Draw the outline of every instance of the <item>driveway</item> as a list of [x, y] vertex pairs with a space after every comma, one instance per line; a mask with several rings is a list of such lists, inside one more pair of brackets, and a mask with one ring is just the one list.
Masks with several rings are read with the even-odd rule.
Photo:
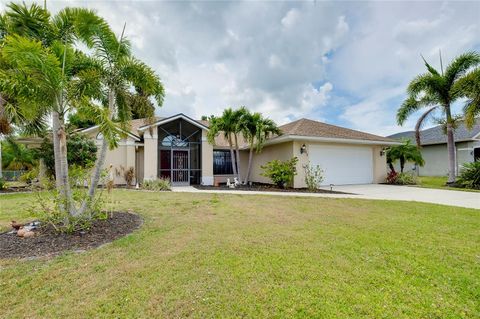
[[389, 200], [414, 201], [454, 206], [480, 209], [480, 193], [449, 190], [430, 189], [424, 188], [404, 186], [398, 186], [375, 184], [368, 184], [364, 185], [356, 185], [334, 186], [333, 190], [352, 194], [332, 194], [281, 192], [234, 191], [224, 190], [200, 190], [193, 187], [174, 187], [172, 191], [179, 192], [191, 192], [214, 193], [252, 195], [294, 196], [342, 198], [357, 198], [366, 199]]

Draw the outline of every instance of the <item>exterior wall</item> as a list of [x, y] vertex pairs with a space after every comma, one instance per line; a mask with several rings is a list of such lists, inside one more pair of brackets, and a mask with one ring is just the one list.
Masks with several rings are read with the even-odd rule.
[[214, 181], [213, 170], [213, 145], [209, 144], [207, 138], [207, 130], [202, 130], [201, 159], [201, 165], [202, 173], [201, 181], [202, 185], [213, 185]]
[[155, 129], [152, 136], [148, 130], [144, 134], [144, 168], [143, 166], [144, 174], [144, 180], [153, 180], [157, 179], [158, 149], [158, 138]]
[[138, 183], [142, 183], [144, 178], [144, 147], [142, 146], [138, 146], [136, 150], [136, 167], [135, 165], [136, 181]]
[[[124, 171], [132, 166], [136, 171], [135, 154], [135, 142], [132, 138], [128, 137], [119, 141], [119, 146], [112, 150], [107, 150], [105, 161], [102, 169], [110, 169], [110, 164], [112, 167], [112, 173], [114, 177], [114, 183], [121, 185], [126, 184], [126, 181], [123, 175]], [[101, 145], [101, 141], [96, 138], [98, 130], [87, 132], [86, 135], [95, 140], [98, 150], [97, 157], [100, 151]]]
[[[422, 147], [421, 151], [425, 164], [423, 167], [419, 167], [419, 176], [446, 176], [448, 173], [448, 153], [446, 144], [439, 144], [437, 145], [429, 145]], [[459, 171], [464, 163], [474, 162], [473, 152], [474, 147], [480, 147], [480, 142], [475, 142], [462, 142], [456, 143], [457, 172]]]
[[[264, 147], [260, 153], [254, 153], [252, 163], [252, 169], [250, 179], [252, 182], [263, 183], [272, 183], [269, 179], [261, 175], [262, 171], [261, 166], [265, 165], [268, 162], [276, 159], [284, 161], [290, 159], [294, 156], [293, 153], [293, 142], [284, 142], [286, 143], [276, 144]], [[241, 151], [241, 170], [242, 177], [243, 179], [247, 171], [248, 163], [248, 151]]]

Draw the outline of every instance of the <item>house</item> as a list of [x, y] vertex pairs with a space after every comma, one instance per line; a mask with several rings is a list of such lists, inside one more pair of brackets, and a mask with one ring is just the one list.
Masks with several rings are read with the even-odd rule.
[[[230, 151], [226, 142], [222, 136], [217, 137], [214, 145], [208, 144], [207, 135], [210, 124], [206, 121], [195, 120], [183, 114], [179, 114], [166, 118], [159, 118], [149, 124], [145, 119], [131, 120], [130, 130], [117, 149], [108, 151], [105, 163], [106, 167], [112, 165], [118, 173], [123, 169], [134, 167], [137, 181], [149, 180], [161, 177], [170, 179], [173, 185], [187, 185], [196, 184], [211, 185], [224, 182], [229, 178], [233, 179]], [[261, 175], [262, 171], [261, 166], [274, 159], [287, 160], [295, 156], [299, 159], [297, 168], [298, 174], [294, 180], [294, 188], [305, 187], [303, 166], [309, 163], [322, 166], [325, 177], [324, 184], [329, 185], [379, 183], [385, 180], [387, 169], [384, 147], [399, 143], [391, 139], [306, 119], [300, 119], [280, 127], [282, 135], [270, 138], [261, 152], [254, 154], [251, 177], [252, 182], [270, 183], [269, 179]], [[246, 174], [248, 160], [248, 146], [242, 142], [240, 161], [241, 173]], [[92, 127], [80, 131], [100, 141], [99, 127]], [[118, 174], [114, 183], [120, 184], [125, 183], [122, 175]]]
[[[433, 127], [420, 131], [421, 151], [425, 164], [423, 167], [416, 167], [412, 164], [405, 169], [415, 169], [420, 176], [446, 176], [448, 173], [448, 156], [445, 131], [442, 125]], [[468, 129], [463, 121], [460, 121], [454, 133], [455, 147], [455, 154], [457, 162], [456, 173], [458, 174], [463, 164], [476, 161], [480, 161], [480, 117], [475, 123], [471, 130]], [[412, 144], [416, 144], [414, 131], [407, 131], [387, 136], [392, 139], [399, 140], [410, 139]]]

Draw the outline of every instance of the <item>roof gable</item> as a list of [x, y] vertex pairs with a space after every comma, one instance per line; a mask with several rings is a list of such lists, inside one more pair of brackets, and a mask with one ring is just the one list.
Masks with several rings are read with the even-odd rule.
[[138, 129], [139, 132], [142, 132], [148, 129], [148, 128], [155, 127], [160, 125], [165, 124], [178, 119], [182, 119], [188, 122], [193, 125], [205, 130], [206, 130], [210, 129], [205, 124], [199, 121], [197, 121], [189, 117], [182, 113], [169, 117], [165, 118], [161, 118], [155, 122], [154, 123], [141, 126]]

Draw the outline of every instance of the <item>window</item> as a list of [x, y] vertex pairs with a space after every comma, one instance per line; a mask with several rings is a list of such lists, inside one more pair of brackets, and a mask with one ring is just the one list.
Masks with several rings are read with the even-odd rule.
[[214, 175], [232, 175], [233, 173], [231, 154], [229, 150], [215, 150], [213, 153], [213, 171]]

